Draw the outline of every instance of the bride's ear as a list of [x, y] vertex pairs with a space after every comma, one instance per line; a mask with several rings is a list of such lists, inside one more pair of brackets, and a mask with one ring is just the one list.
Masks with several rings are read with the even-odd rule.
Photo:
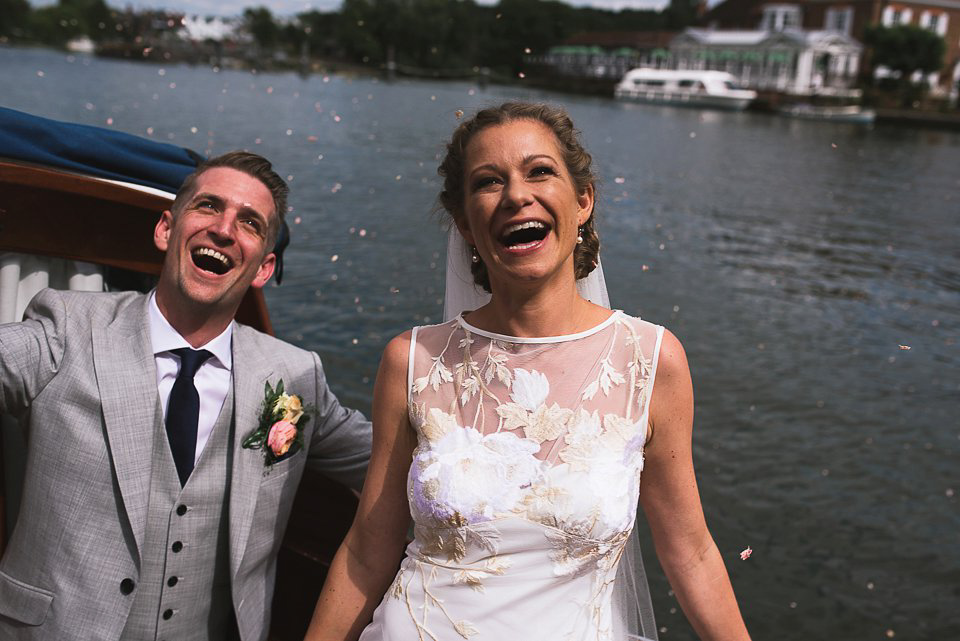
[[577, 197], [579, 210], [578, 215], [578, 225], [583, 225], [588, 221], [593, 211], [595, 193], [593, 183], [587, 185], [583, 192]]
[[474, 238], [464, 215], [454, 217], [454, 222], [459, 232], [469, 246], [475, 246]]

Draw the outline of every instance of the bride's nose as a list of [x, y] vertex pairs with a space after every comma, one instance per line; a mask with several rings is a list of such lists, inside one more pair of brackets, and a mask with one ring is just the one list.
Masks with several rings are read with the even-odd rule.
[[503, 190], [501, 204], [504, 208], [511, 209], [519, 209], [532, 203], [533, 199], [532, 191], [524, 180], [510, 180], [506, 184]]

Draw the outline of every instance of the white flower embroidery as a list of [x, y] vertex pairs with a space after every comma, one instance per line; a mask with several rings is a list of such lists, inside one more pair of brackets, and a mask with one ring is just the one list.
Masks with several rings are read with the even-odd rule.
[[549, 392], [549, 382], [545, 375], [535, 370], [528, 371], [521, 368], [515, 368], [511, 397], [514, 403], [527, 410], [533, 412], [545, 402]]
[[435, 521], [447, 523], [457, 515], [470, 525], [492, 519], [496, 513], [513, 510], [521, 499], [524, 491], [540, 473], [540, 464], [534, 455], [539, 449], [538, 444], [508, 432], [494, 433], [484, 436], [471, 427], [449, 430], [428, 448], [418, 450], [414, 458], [413, 487], [414, 508]]

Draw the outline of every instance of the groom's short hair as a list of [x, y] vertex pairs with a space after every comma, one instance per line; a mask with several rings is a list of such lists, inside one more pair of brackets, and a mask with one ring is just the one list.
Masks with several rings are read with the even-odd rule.
[[220, 167], [241, 171], [260, 181], [271, 192], [276, 214], [269, 227], [268, 246], [272, 247], [285, 218], [289, 188], [286, 182], [273, 170], [271, 162], [258, 154], [246, 151], [231, 151], [219, 156], [208, 159], [200, 163], [194, 171], [183, 182], [171, 207], [174, 218], [194, 195], [197, 178], [207, 170]]

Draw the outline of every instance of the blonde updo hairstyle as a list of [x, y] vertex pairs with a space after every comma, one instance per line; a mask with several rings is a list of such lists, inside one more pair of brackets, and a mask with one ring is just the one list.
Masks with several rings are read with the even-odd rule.
[[[520, 120], [530, 120], [544, 124], [553, 132], [559, 144], [566, 167], [572, 178], [577, 194], [583, 194], [589, 186], [593, 186], [595, 193], [597, 180], [591, 169], [592, 158], [580, 143], [579, 134], [567, 112], [562, 108], [544, 104], [520, 102], [508, 102], [499, 106], [485, 108], [463, 122], [456, 128], [448, 145], [446, 155], [438, 168], [438, 173], [444, 180], [443, 189], [439, 195], [440, 206], [453, 218], [454, 222], [461, 221], [464, 214], [466, 148], [476, 134], [488, 127], [501, 125]], [[581, 227], [583, 242], [576, 245], [574, 252], [575, 278], [580, 279], [591, 273], [597, 264], [600, 245], [594, 224], [594, 210], [591, 208], [590, 217]], [[471, 271], [475, 282], [490, 293], [491, 287], [487, 269], [482, 259], [471, 264]]]

